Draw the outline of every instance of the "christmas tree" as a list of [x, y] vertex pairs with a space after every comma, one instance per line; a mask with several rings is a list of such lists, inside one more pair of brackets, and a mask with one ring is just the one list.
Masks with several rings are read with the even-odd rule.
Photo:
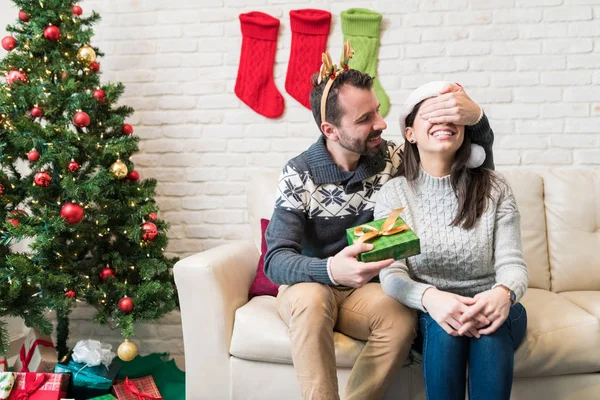
[[[57, 349], [60, 357], [67, 353], [69, 315], [77, 301], [84, 301], [96, 308], [95, 322], [117, 326], [125, 338], [134, 336], [134, 321], [155, 320], [177, 307], [172, 272], [174, 260], [164, 257], [167, 223], [157, 218], [158, 208], [154, 199], [156, 180], [141, 180], [129, 157], [138, 150], [138, 138], [125, 119], [133, 113], [133, 108], [116, 104], [124, 89], [123, 83], [100, 83], [101, 67], [95, 57], [104, 55], [89, 43], [93, 35], [92, 25], [101, 17], [94, 12], [84, 18], [82, 7], [69, 0], [13, 0], [20, 10], [15, 24], [6, 27], [10, 35], [2, 39], [2, 47], [9, 52], [0, 63], [0, 76], [6, 76], [0, 86], [0, 204], [1, 237], [0, 256], [0, 317], [7, 315], [22, 317], [28, 326], [35, 326], [47, 334], [53, 328], [46, 316], [46, 310], [55, 310], [57, 319]], [[127, 339], [118, 354], [132, 359], [136, 349]], [[7, 346], [7, 328], [0, 323], [0, 355]], [[18, 243], [27, 244], [17, 251]]]

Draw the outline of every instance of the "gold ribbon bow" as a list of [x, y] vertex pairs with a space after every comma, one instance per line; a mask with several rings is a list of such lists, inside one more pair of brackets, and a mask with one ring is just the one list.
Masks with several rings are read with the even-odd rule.
[[349, 64], [350, 60], [354, 54], [354, 51], [351, 46], [349, 39], [344, 43], [342, 56], [339, 69], [333, 62], [331, 56], [327, 50], [322, 55], [322, 64], [319, 73], [318, 80], [318, 84], [321, 84], [324, 79], [329, 79], [324, 89], [321, 101], [321, 121], [324, 122], [326, 115], [326, 103], [329, 92], [334, 81], [340, 73], [349, 69]]
[[[379, 230], [369, 225], [363, 225], [355, 228], [354, 235], [358, 236], [360, 237], [355, 242], [362, 243], [380, 236], [390, 236], [410, 229], [406, 223], [398, 226], [394, 226], [400, 214], [405, 208], [399, 208], [392, 211], [386, 219]], [[370, 232], [364, 232], [366, 227]]]

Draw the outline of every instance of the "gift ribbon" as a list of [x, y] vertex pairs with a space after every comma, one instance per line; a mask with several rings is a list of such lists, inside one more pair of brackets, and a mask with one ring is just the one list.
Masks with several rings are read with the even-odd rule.
[[[360, 237], [355, 241], [359, 243], [364, 242], [380, 236], [390, 236], [410, 229], [407, 224], [400, 225], [395, 227], [394, 226], [404, 208], [399, 208], [393, 210], [386, 219], [379, 230], [369, 225], [363, 225], [355, 228], [354, 235]], [[369, 232], [365, 232], [365, 228], [369, 230]]]
[[25, 375], [25, 390], [17, 394], [16, 400], [29, 400], [30, 396], [36, 392], [48, 379], [48, 375], [44, 373], [41, 374], [29, 373]]
[[129, 381], [128, 377], [126, 377], [124, 383], [124, 388], [131, 394], [137, 396], [137, 400], [162, 400], [162, 397], [153, 397], [153, 395], [149, 393], [141, 392], [139, 391], [133, 382]]
[[29, 364], [31, 360], [38, 345], [54, 348], [53, 343], [49, 341], [38, 339], [33, 342], [30, 348], [26, 355], [24, 343], [21, 348], [20, 354], [20, 358], [22, 366], [21, 372], [29, 372]]

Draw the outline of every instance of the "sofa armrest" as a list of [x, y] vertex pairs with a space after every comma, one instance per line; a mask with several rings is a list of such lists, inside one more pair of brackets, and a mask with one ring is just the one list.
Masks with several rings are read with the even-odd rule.
[[191, 256], [177, 262], [174, 268], [174, 275], [179, 297], [184, 341], [186, 374], [186, 387], [187, 399], [230, 399], [230, 391], [229, 350], [233, 327], [235, 310], [248, 302], [248, 292], [255, 275], [259, 254], [253, 242], [249, 241], [235, 241]]

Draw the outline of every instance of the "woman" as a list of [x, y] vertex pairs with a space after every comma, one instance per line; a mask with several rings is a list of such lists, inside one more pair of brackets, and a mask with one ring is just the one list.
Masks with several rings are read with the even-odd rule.
[[432, 82], [415, 90], [404, 103], [401, 124], [406, 143], [399, 176], [386, 183], [378, 194], [374, 218], [384, 218], [395, 208], [406, 207], [400, 215], [421, 239], [421, 254], [393, 264], [380, 273], [382, 287], [386, 294], [419, 311], [419, 324], [423, 341], [423, 369], [427, 399], [465, 399], [467, 364], [469, 399], [509, 399], [512, 385], [514, 352], [525, 336], [527, 316], [524, 307], [518, 303], [526, 290], [528, 281], [527, 268], [522, 255], [520, 232], [520, 217], [514, 195], [505, 180], [493, 172], [470, 164], [471, 142], [464, 134], [464, 127], [451, 124], [431, 124], [419, 114], [419, 109], [431, 103], [447, 82]]

